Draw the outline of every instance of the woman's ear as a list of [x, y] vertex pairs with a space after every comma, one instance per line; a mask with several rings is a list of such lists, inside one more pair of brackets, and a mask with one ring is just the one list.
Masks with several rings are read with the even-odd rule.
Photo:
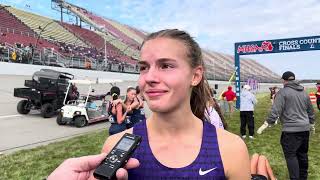
[[197, 86], [201, 81], [203, 77], [204, 69], [202, 66], [199, 66], [193, 69], [193, 75], [191, 83], [191, 86]]

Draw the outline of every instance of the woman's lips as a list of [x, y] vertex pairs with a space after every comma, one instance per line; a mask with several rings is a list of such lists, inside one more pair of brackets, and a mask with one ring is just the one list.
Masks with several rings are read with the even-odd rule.
[[147, 90], [146, 93], [149, 98], [153, 98], [158, 97], [163, 95], [168, 91], [164, 90]]

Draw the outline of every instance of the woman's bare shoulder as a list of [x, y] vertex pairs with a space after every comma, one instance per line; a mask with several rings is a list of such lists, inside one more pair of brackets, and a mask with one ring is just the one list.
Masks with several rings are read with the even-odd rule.
[[223, 153], [227, 155], [237, 152], [247, 152], [247, 148], [246, 145], [240, 136], [234, 134], [220, 128], [218, 129], [217, 130], [217, 134], [219, 146], [220, 151]]
[[[219, 143], [220, 145], [220, 143], [224, 145], [233, 145], [233, 146], [236, 145], [242, 145], [246, 146], [245, 145], [244, 141], [239, 137], [241, 136], [236, 135], [225, 130], [220, 128], [217, 128], [217, 135]], [[233, 143], [237, 143], [235, 144], [234, 145], [233, 144]]]
[[246, 144], [244, 142], [239, 136], [222, 129], [217, 129], [217, 134], [220, 153], [224, 167], [225, 171], [225, 174], [231, 179], [236, 176], [241, 177], [246, 177], [250, 175], [250, 165], [249, 156]]

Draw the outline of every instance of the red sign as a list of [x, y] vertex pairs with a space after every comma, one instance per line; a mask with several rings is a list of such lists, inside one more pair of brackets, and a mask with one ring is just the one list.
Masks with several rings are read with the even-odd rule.
[[271, 42], [269, 41], [263, 41], [261, 45], [262, 46], [260, 46], [256, 44], [246, 45], [238, 46], [237, 53], [254, 53], [258, 51], [261, 52], [265, 51], [268, 52], [273, 51], [273, 47], [274, 48]]

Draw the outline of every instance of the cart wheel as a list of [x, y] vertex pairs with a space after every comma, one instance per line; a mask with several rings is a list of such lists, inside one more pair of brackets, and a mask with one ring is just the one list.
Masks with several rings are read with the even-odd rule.
[[47, 103], [43, 105], [42, 104], [41, 111], [41, 115], [45, 118], [49, 118], [53, 116], [54, 114], [54, 108], [52, 104], [48, 103]]
[[74, 123], [76, 127], [81, 128], [79, 127], [84, 127], [87, 123], [87, 121], [85, 117], [86, 116], [76, 116], [74, 119]]
[[63, 121], [62, 118], [62, 113], [60, 112], [57, 117], [56, 120], [57, 124], [60, 125], [64, 125], [67, 123]]
[[17, 111], [21, 114], [28, 114], [30, 112], [30, 108], [28, 107], [29, 103], [29, 101], [27, 100], [21, 100], [17, 105]]

